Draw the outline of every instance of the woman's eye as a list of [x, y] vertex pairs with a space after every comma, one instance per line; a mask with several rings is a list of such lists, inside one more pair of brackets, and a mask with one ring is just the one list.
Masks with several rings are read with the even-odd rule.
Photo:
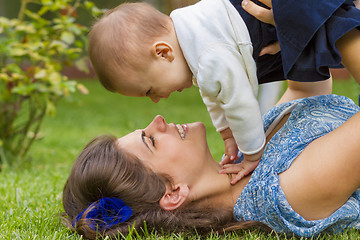
[[155, 139], [151, 136], [149, 136], [149, 138], [151, 141], [153, 146], [155, 147]]

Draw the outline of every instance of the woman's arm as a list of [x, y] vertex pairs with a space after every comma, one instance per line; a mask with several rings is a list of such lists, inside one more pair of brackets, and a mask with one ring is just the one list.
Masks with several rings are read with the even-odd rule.
[[344, 204], [355, 190], [360, 187], [360, 149], [359, 145], [360, 141], [360, 111], [338, 128], [326, 135], [310, 143], [304, 150], [295, 160], [288, 170], [279, 175], [281, 186], [289, 203], [295, 211], [308, 220], [313, 220], [327, 217]]

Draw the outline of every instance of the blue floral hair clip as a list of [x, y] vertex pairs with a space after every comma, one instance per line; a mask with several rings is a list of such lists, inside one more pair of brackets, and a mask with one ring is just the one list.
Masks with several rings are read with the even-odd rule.
[[131, 217], [133, 212], [131, 208], [124, 203], [121, 199], [117, 198], [110, 198], [104, 197], [106, 198], [101, 198], [98, 202], [90, 204], [88, 208], [78, 214], [73, 223], [73, 227], [75, 227], [76, 223], [81, 219], [85, 211], [90, 207], [93, 208], [86, 214], [85, 219], [91, 221], [90, 228], [95, 231], [101, 231], [109, 228], [119, 223], [127, 221]]

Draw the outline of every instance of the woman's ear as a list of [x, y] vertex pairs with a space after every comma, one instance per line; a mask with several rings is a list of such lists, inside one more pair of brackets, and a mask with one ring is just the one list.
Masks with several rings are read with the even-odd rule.
[[166, 42], [162, 41], [157, 41], [159, 42], [155, 42], [152, 47], [152, 55], [157, 58], [168, 60], [170, 62], [172, 62], [173, 61], [175, 57], [174, 54], [174, 50], [170, 44]]
[[166, 187], [166, 192], [159, 202], [161, 208], [167, 211], [171, 211], [176, 209], [180, 207], [185, 201], [188, 197], [190, 192], [189, 187], [185, 184], [181, 184], [179, 185], [173, 186], [173, 189], [169, 186]]

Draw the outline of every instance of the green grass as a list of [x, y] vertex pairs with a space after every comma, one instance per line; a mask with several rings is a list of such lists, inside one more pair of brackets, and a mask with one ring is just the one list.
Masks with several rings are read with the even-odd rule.
[[[72, 97], [59, 103], [56, 116], [46, 118], [42, 127], [43, 138], [37, 141], [30, 152], [30, 159], [15, 169], [4, 168], [0, 175], [0, 239], [81, 239], [81, 237], [68, 231], [61, 223], [59, 215], [62, 211], [61, 199], [63, 186], [68, 175], [72, 164], [77, 155], [88, 141], [95, 136], [106, 133], [111, 133], [117, 136], [121, 136], [137, 128], [143, 128], [158, 114], [163, 115], [168, 122], [183, 123], [197, 121], [203, 121], [207, 128], [209, 145], [215, 159], [220, 159], [223, 151], [223, 144], [221, 138], [212, 125], [209, 116], [196, 88], [190, 88], [181, 93], [174, 93], [168, 100], [161, 100], [159, 104], [154, 104], [148, 99], [130, 98], [106, 92], [96, 81], [84, 81], [85, 85], [91, 90], [89, 95], [76, 94]], [[360, 88], [354, 81], [334, 83], [334, 93], [341, 94], [351, 97], [358, 104], [358, 95]], [[254, 232], [237, 233], [218, 236], [214, 235], [208, 238], [215, 239], [279, 239], [279, 235], [270, 237], [265, 234]], [[359, 239], [360, 235], [357, 231], [352, 230], [340, 235], [332, 235], [331, 239]], [[186, 236], [169, 235], [165, 239], [184, 239]], [[156, 235], [149, 235], [148, 239], [155, 239]], [[330, 237], [325, 235], [317, 239], [327, 239]], [[199, 239], [198, 235], [190, 238]], [[136, 238], [136, 235], [128, 238]]]

